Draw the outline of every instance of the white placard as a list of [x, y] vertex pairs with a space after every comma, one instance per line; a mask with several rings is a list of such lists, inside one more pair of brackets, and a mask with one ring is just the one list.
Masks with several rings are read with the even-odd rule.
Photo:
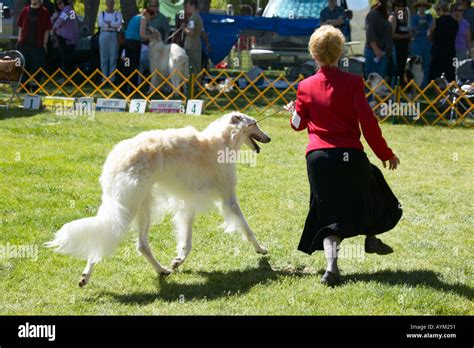
[[186, 114], [195, 115], [201, 115], [202, 113], [203, 104], [203, 100], [188, 100], [187, 104], [186, 113]]
[[24, 100], [24, 104], [23, 105], [24, 109], [36, 110], [40, 109], [41, 105], [41, 100], [40, 96], [34, 95], [27, 95]]
[[127, 107], [127, 103], [126, 100], [122, 99], [112, 99], [98, 98], [97, 100], [96, 107], [96, 111], [109, 112], [125, 112]]
[[180, 100], [153, 100], [150, 104], [150, 112], [165, 113], [181, 113], [183, 112], [183, 108], [182, 101]]
[[144, 113], [146, 110], [147, 103], [146, 100], [142, 99], [133, 99], [132, 101], [131, 99], [129, 110], [130, 113]]
[[83, 109], [84, 110], [88, 110], [92, 111], [93, 109], [94, 98], [90, 97], [81, 97], [76, 99], [76, 109], [79, 108]]

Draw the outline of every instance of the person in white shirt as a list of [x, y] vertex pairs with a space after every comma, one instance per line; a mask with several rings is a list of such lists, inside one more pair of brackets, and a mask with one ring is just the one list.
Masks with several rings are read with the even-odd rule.
[[[118, 36], [122, 23], [122, 16], [120, 12], [115, 10], [115, 0], [106, 0], [106, 10], [99, 13], [98, 18], [98, 25], [100, 30], [99, 39], [100, 61], [102, 74], [103, 73], [107, 78], [113, 73], [117, 66], [118, 53], [119, 47], [118, 40]], [[113, 82], [115, 75], [109, 79]]]

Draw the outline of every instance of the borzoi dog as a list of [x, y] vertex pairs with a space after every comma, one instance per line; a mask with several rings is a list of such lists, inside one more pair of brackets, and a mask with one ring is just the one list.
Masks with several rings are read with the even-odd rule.
[[236, 196], [236, 163], [219, 163], [218, 157], [221, 151], [238, 151], [244, 143], [258, 153], [260, 148], [256, 141], [267, 144], [271, 140], [269, 136], [259, 129], [254, 119], [243, 114], [234, 112], [217, 119], [201, 132], [190, 126], [179, 129], [174, 129], [147, 131], [117, 144], [106, 159], [100, 179], [102, 190], [102, 203], [96, 216], [73, 221], [64, 225], [56, 234], [54, 240], [45, 244], [61, 253], [70, 254], [88, 261], [78, 286], [84, 286], [89, 282], [94, 264], [112, 253], [133, 224], [138, 231], [138, 249], [152, 265], [158, 274], [168, 274], [172, 271], [164, 267], [153, 256], [148, 241], [148, 234], [154, 211], [160, 219], [167, 213], [172, 213], [177, 235], [177, 255], [171, 264], [171, 269], [175, 269], [181, 265], [191, 250], [192, 225], [195, 214], [214, 203], [218, 206], [225, 220], [223, 226], [226, 232], [240, 230], [246, 240], [250, 241], [257, 253], [266, 254], [268, 250], [259, 244], [243, 215]]
[[[178, 89], [183, 80], [189, 75], [189, 59], [184, 49], [176, 44], [165, 44], [161, 38], [160, 32], [153, 28], [148, 28], [151, 38], [148, 46], [149, 52], [150, 71], [153, 75], [151, 81], [152, 85], [157, 88], [163, 79], [156, 71], [160, 72], [166, 78], [171, 75], [170, 80], [175, 92]], [[150, 92], [152, 92], [154, 88], [150, 87]], [[185, 85], [183, 85], [183, 89], [186, 90]], [[169, 83], [164, 85], [169, 87]]]

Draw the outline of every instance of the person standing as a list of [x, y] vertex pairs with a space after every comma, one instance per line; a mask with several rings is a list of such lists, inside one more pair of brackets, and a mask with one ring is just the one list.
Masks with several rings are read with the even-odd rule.
[[[147, 31], [148, 24], [154, 16], [153, 10], [149, 8], [145, 8], [141, 13], [131, 18], [128, 24], [125, 34], [125, 63], [124, 63], [128, 76], [132, 76], [129, 81], [133, 86], [137, 86], [138, 78], [138, 71], [140, 64], [142, 39], [144, 41], [151, 39]], [[127, 85], [127, 92], [131, 91], [130, 85]]]
[[149, 26], [159, 31], [161, 36], [162, 41], [166, 43], [169, 34], [170, 28], [169, 23], [169, 19], [163, 15], [160, 11], [160, 4], [158, 0], [151, 0], [149, 6], [151, 10], [153, 10], [155, 15], [153, 19], [149, 22]]
[[400, 162], [398, 158], [388, 146], [379, 127], [377, 119], [367, 101], [364, 90], [364, 82], [361, 77], [340, 71], [337, 66], [344, 49], [344, 35], [333, 26], [323, 25], [312, 34], [308, 47], [311, 54], [320, 68], [316, 74], [298, 83], [297, 101], [289, 103], [286, 108], [292, 115], [290, 126], [297, 131], [308, 130], [309, 142], [306, 151], [307, 170], [310, 187], [310, 206], [298, 249], [310, 255], [317, 250], [324, 250], [327, 260], [326, 271], [321, 280], [324, 285], [333, 286], [340, 282], [339, 269], [337, 263], [337, 249], [343, 239], [365, 234], [365, 252], [385, 255], [393, 252], [392, 248], [382, 242], [376, 235], [393, 229], [403, 214], [399, 202], [386, 182], [381, 171], [369, 162], [360, 140], [361, 128], [367, 142], [385, 167], [388, 160], [390, 170], [396, 169]]
[[458, 62], [470, 58], [471, 46], [471, 38], [470, 25], [468, 21], [463, 18], [464, 6], [462, 3], [457, 3], [452, 5], [451, 10], [452, 15], [454, 19], [458, 22], [459, 28], [456, 37], [455, 45], [456, 51], [456, 57], [458, 60]]
[[412, 57], [417, 55], [422, 57], [422, 66], [424, 75], [423, 79], [422, 88], [426, 86], [428, 82], [429, 66], [431, 58], [431, 43], [428, 37], [428, 31], [433, 21], [431, 14], [426, 14], [426, 11], [431, 7], [430, 3], [421, 0], [414, 4], [414, 8], [418, 12], [411, 17], [411, 26], [413, 37], [413, 41], [410, 54]]
[[464, 0], [463, 2], [465, 7], [464, 14], [464, 19], [465, 19], [469, 22], [470, 26], [471, 40], [471, 47], [473, 47], [474, 43], [474, 9], [471, 4], [471, 0]]
[[53, 32], [56, 36], [59, 44], [59, 53], [61, 64], [61, 68], [67, 75], [71, 74], [73, 69], [75, 48], [79, 39], [79, 30], [77, 20], [77, 16], [72, 6], [70, 5], [69, 0], [56, 0], [57, 15], [53, 17]]
[[395, 61], [396, 63], [395, 74], [403, 84], [403, 78], [408, 55], [410, 42], [412, 37], [408, 24], [408, 15], [406, 12], [406, 0], [396, 0], [393, 6], [393, 11], [389, 17], [389, 21], [392, 27], [392, 31], [395, 51]]
[[[45, 66], [45, 61], [49, 32], [52, 27], [49, 13], [47, 9], [42, 6], [42, 1], [38, 0], [32, 0], [30, 5], [25, 6], [19, 15], [17, 22], [19, 27], [18, 36], [17, 48], [23, 55], [25, 59], [25, 68], [31, 75], [41, 67]], [[37, 76], [38, 81], [41, 77]]]
[[[101, 71], [107, 78], [116, 70], [119, 47], [118, 36], [122, 23], [122, 16], [120, 12], [115, 10], [115, 0], [106, 0], [106, 10], [98, 14], [98, 25], [100, 30], [99, 39], [99, 46]], [[113, 82], [115, 79], [115, 74], [109, 79]]]
[[372, 8], [366, 17], [365, 21], [366, 37], [366, 43], [364, 51], [365, 61], [365, 76], [367, 77], [370, 73], [375, 72], [384, 78], [387, 76], [387, 68], [392, 58], [393, 40], [392, 28], [388, 20], [388, 7], [387, 0], [379, 0]]
[[454, 59], [456, 55], [455, 42], [459, 26], [458, 22], [450, 15], [449, 6], [446, 2], [441, 1], [434, 7], [439, 16], [432, 24], [429, 30], [428, 35], [432, 43], [431, 58], [429, 73], [429, 79], [430, 81], [440, 77], [444, 74], [445, 78], [449, 81], [455, 80], [455, 74]]
[[201, 44], [201, 38], [203, 30], [203, 23], [202, 19], [199, 14], [197, 7], [197, 0], [186, 0], [184, 4], [184, 9], [185, 13], [189, 18], [187, 25], [182, 24], [182, 29], [185, 33], [186, 37], [185, 36], [184, 48], [189, 58], [190, 69], [194, 74], [198, 74], [201, 70], [202, 51]]
[[342, 31], [345, 23], [344, 14], [344, 9], [338, 6], [336, 0], [328, 0], [328, 6], [322, 10], [321, 9], [320, 16], [320, 25], [332, 25]]

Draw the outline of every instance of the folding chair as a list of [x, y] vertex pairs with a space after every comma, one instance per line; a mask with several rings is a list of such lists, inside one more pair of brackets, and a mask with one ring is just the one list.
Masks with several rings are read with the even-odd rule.
[[6, 84], [10, 87], [12, 91], [9, 99], [7, 104], [1, 106], [5, 106], [8, 110], [10, 106], [14, 96], [19, 99], [18, 92], [22, 77], [25, 65], [25, 61], [24, 57], [20, 51], [14, 50], [11, 50], [0, 52], [0, 84]]

